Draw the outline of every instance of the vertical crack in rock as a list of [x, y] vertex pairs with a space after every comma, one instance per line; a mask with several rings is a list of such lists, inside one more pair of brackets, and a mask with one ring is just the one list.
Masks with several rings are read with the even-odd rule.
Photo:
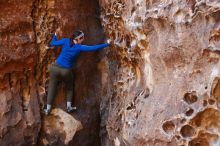
[[[48, 70], [50, 66], [55, 60], [59, 52], [59, 48], [47, 50], [47, 49], [51, 36], [50, 32], [54, 32], [57, 28], [61, 30], [57, 37], [70, 37], [75, 29], [80, 29], [84, 31], [86, 35], [86, 43], [95, 44], [103, 42], [103, 37], [104, 35], [98, 18], [96, 17], [99, 16], [98, 3], [96, 0], [90, 1], [43, 1], [39, 1], [35, 1], [35, 10], [33, 11], [34, 27], [36, 35], [36, 41], [38, 53], [38, 61], [36, 73], [36, 78], [39, 82], [38, 87], [38, 92], [41, 104], [40, 107], [44, 106], [47, 90], [47, 86], [49, 78]], [[100, 145], [99, 140], [99, 99], [101, 94], [99, 82], [99, 72], [96, 68], [99, 58], [98, 53], [84, 53], [85, 57], [79, 57], [78, 65], [74, 68], [75, 78], [75, 91], [74, 100], [79, 109], [77, 113], [72, 115], [74, 117], [81, 121], [84, 128], [75, 135], [73, 140], [72, 138], [69, 143], [84, 145]], [[39, 138], [39, 143], [45, 145], [49, 144], [52, 145], [57, 145], [62, 144], [63, 137], [61, 133], [56, 133], [55, 135], [60, 135], [62, 138], [55, 141], [53, 141], [53, 136], [46, 133], [47, 126], [42, 128]], [[54, 103], [54, 107], [58, 107], [64, 109], [66, 108], [65, 87], [61, 82], [58, 88], [60, 89]], [[71, 136], [71, 133], [66, 133], [65, 137]], [[47, 119], [43, 120], [44, 126]], [[92, 60], [89, 62], [84, 60]], [[100, 65], [101, 69], [102, 65]]]
[[49, 43], [49, 42], [51, 38], [51, 33], [58, 29], [57, 24], [55, 21], [55, 15], [53, 10], [54, 8], [55, 1], [34, 0], [33, 5], [33, 9], [32, 13], [33, 21], [33, 25], [36, 39], [35, 41], [38, 54], [37, 62], [38, 60], [38, 62], [35, 68], [36, 68], [36, 79], [39, 81], [38, 92], [40, 98], [41, 106], [42, 108], [44, 105], [44, 99], [46, 94], [48, 81], [48, 69], [49, 67], [55, 59], [55, 52], [53, 51], [48, 51]]

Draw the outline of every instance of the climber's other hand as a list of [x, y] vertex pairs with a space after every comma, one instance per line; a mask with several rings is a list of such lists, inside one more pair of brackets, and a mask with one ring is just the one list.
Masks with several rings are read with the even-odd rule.
[[111, 39], [107, 39], [107, 41], [105, 41], [109, 44], [112, 42]]
[[47, 46], [44, 48], [47, 50], [53, 49], [55, 47], [51, 47]]
[[57, 28], [55, 31], [55, 35], [58, 36], [56, 35], [62, 36], [62, 33], [61, 28]]

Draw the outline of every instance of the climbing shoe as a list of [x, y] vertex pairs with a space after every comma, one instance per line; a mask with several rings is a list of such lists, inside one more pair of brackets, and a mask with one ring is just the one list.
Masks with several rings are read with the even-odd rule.
[[72, 107], [67, 107], [67, 112], [70, 113], [77, 110], [78, 109], [74, 106], [75, 107], [70, 106]]
[[46, 115], [50, 115], [49, 114], [51, 110], [45, 108], [44, 110], [44, 114]]

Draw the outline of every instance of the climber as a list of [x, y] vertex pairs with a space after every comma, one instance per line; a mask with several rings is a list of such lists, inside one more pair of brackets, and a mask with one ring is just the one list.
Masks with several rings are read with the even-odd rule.
[[67, 103], [67, 112], [71, 112], [77, 109], [76, 108], [75, 106], [72, 106], [73, 86], [73, 77], [72, 70], [74, 66], [76, 61], [76, 57], [78, 56], [80, 52], [89, 51], [95, 51], [109, 46], [109, 43], [105, 43], [93, 46], [81, 45], [84, 39], [84, 33], [79, 30], [74, 32], [72, 38], [65, 38], [58, 40], [57, 39], [56, 34], [57, 33], [53, 34], [52, 39], [50, 45], [51, 47], [62, 46], [62, 48], [61, 52], [55, 62], [49, 69], [50, 77], [48, 91], [46, 109], [45, 107], [44, 112], [47, 116], [50, 112], [52, 107], [52, 103], [56, 95], [57, 87], [59, 81], [64, 81], [66, 89]]

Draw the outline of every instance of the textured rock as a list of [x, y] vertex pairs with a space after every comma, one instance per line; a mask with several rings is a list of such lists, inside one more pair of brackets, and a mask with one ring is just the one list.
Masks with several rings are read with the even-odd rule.
[[[40, 143], [39, 136], [42, 122], [42, 116], [39, 111], [44, 107], [46, 99], [48, 80], [48, 68], [54, 61], [61, 49], [59, 48], [47, 50], [52, 34], [56, 29], [60, 30], [57, 37], [70, 37], [75, 29], [82, 29], [86, 35], [86, 39], [85, 44], [95, 44], [103, 42], [104, 36], [99, 17], [98, 1], [94, 0], [64, 0], [60, 1], [56, 0], [24, 0], [18, 1], [14, 0], [6, 1], [0, 1], [1, 12], [0, 13], [0, 103], [0, 146], [13, 145], [36, 145]], [[74, 70], [75, 76], [75, 90], [74, 101], [79, 110], [72, 115], [82, 122], [84, 128], [75, 135], [73, 140], [72, 138], [68, 145], [100, 145], [99, 138], [99, 124], [100, 120], [99, 113], [99, 98], [101, 94], [100, 79], [99, 71], [97, 65], [102, 55], [96, 51], [91, 53], [84, 53], [79, 57], [77, 66]], [[66, 109], [65, 87], [60, 83], [58, 95], [55, 101], [54, 107]], [[60, 142], [61, 145], [65, 143]]]
[[35, 40], [33, 28], [31, 15], [32, 9], [32, 2], [27, 0], [19, 1], [12, 0], [10, 1], [0, 1], [0, 8], [1, 9], [0, 16], [0, 114], [0, 145], [4, 146], [9, 145], [34, 145], [37, 141], [38, 132], [40, 131], [40, 121], [39, 104], [37, 96], [36, 86], [36, 82], [33, 75], [34, 75], [33, 67], [36, 59], [35, 56], [37, 52], [34, 47], [35, 47]]
[[203, 0], [199, 1], [191, 0], [168, 0], [164, 1], [160, 0], [127, 0], [114, 0], [110, 1], [104, 0], [100, 0], [102, 15], [103, 26], [107, 35], [113, 42], [107, 58], [101, 63], [107, 67], [102, 73], [103, 89], [104, 94], [101, 105], [101, 115], [102, 119], [101, 126], [102, 145], [107, 145], [159, 145], [163, 146], [168, 145], [220, 145], [219, 118], [219, 93], [220, 89], [219, 82], [219, 69], [220, 67], [219, 57], [220, 4], [219, 0]]
[[[220, 75], [219, 71], [220, 65], [219, 59], [220, 43], [220, 2], [215, 0], [100, 0], [101, 18], [105, 33], [112, 40], [111, 49], [102, 52], [84, 53], [79, 58], [75, 71], [75, 103], [80, 110], [71, 115], [82, 122], [83, 129], [67, 138], [66, 144], [71, 145], [100, 145], [99, 136], [99, 126], [102, 146], [143, 145], [156, 146], [175, 145], [220, 145], [219, 113], [220, 101]], [[64, 146], [66, 137], [59, 125], [57, 117], [52, 118], [51, 125], [57, 127], [58, 139], [48, 134], [49, 129], [42, 128], [40, 134], [41, 122], [40, 109], [44, 107], [47, 90], [48, 76], [47, 70], [61, 50], [59, 49], [46, 50], [51, 37], [50, 33], [60, 29], [59, 36], [69, 37], [74, 29], [81, 29], [86, 32], [86, 44], [94, 44], [103, 42], [103, 32], [99, 22], [98, 1], [94, 0], [65, 0], [61, 1], [55, 0], [39, 0], [29, 1], [25, 0], [19, 1], [0, 1], [0, 98], [0, 145], [31, 145], [53, 143]], [[65, 110], [65, 92], [62, 83], [54, 106]], [[101, 100], [100, 115], [99, 114], [99, 105]]]
[[56, 108], [52, 110], [50, 115], [45, 117], [44, 121], [43, 119], [43, 124], [41, 136], [40, 141], [41, 139], [40, 145], [68, 145], [68, 143], [72, 140], [75, 133], [83, 128], [81, 122], [76, 120], [75, 118], [61, 109]]

